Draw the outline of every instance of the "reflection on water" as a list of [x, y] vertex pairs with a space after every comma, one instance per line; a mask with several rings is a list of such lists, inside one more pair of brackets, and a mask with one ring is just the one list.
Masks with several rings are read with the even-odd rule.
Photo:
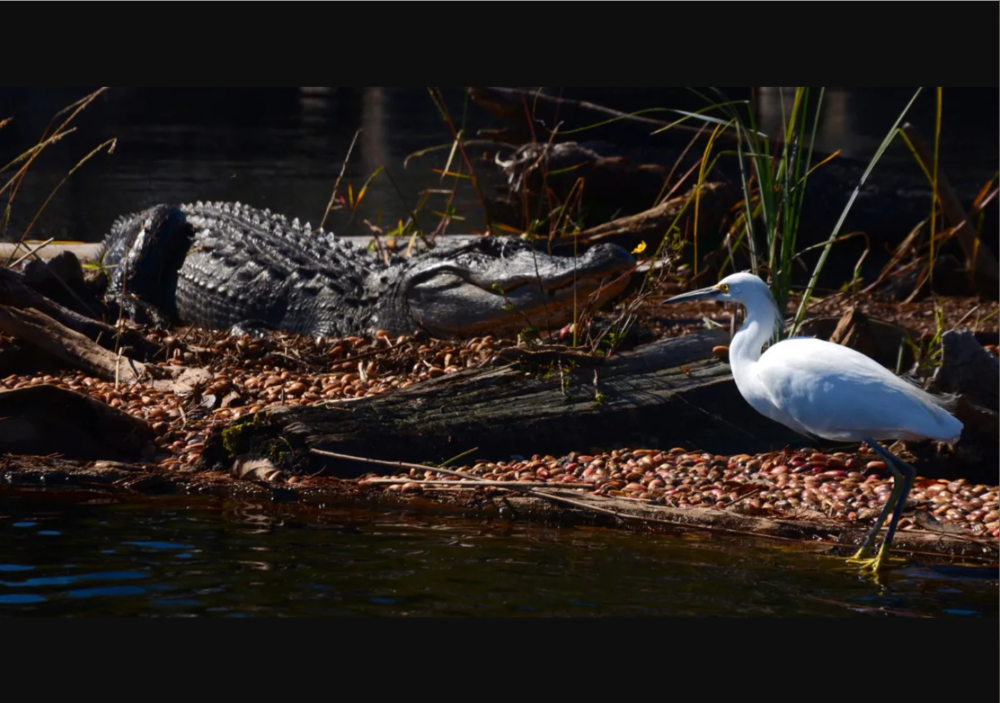
[[[451, 142], [450, 133], [425, 89], [177, 89], [121, 88], [110, 90], [77, 117], [78, 131], [50, 148], [34, 163], [15, 202], [7, 239], [20, 235], [47, 197], [79, 159], [108, 138], [118, 139], [113, 155], [97, 154], [62, 186], [29, 236], [34, 239], [56, 238], [95, 241], [101, 238], [115, 217], [157, 203], [178, 203], [199, 200], [234, 200], [272, 209], [319, 224], [357, 129], [362, 129], [338, 192], [346, 197], [349, 184], [355, 196], [372, 173], [383, 164], [389, 168], [392, 181], [383, 173], [371, 184], [353, 221], [348, 212], [334, 212], [327, 225], [341, 234], [371, 234], [364, 220], [391, 230], [413, 208], [426, 188], [441, 188], [441, 177], [431, 170], [446, 165], [447, 151], [415, 159], [404, 168], [403, 160], [414, 151]], [[18, 117], [0, 133], [0, 159], [4, 161], [35, 143], [56, 110], [85, 94], [85, 90], [53, 92], [0, 89], [0, 109]], [[454, 204], [468, 219], [466, 229], [482, 229], [481, 208], [472, 187], [463, 187]], [[460, 120], [465, 100], [462, 90], [446, 91], [454, 118]], [[447, 195], [432, 194], [425, 210], [443, 210]], [[437, 218], [430, 213], [423, 227], [432, 231]]]
[[0, 615], [193, 616], [333, 616], [337, 615], [450, 616], [697, 616], [837, 616], [885, 613], [913, 616], [997, 616], [996, 570], [914, 564], [891, 569], [877, 586], [823, 553], [773, 542], [751, 542], [697, 533], [648, 535], [593, 528], [560, 528], [346, 508], [258, 506], [212, 499], [158, 499], [128, 502], [42, 491], [0, 492]]
[[[76, 119], [77, 131], [45, 151], [34, 164], [16, 198], [6, 239], [19, 237], [47, 197], [80, 159], [105, 140], [117, 138], [115, 153], [97, 155], [62, 186], [31, 233], [31, 237], [98, 241], [116, 216], [158, 203], [177, 203], [198, 200], [237, 200], [319, 223], [357, 128], [363, 130], [344, 174], [339, 193], [358, 192], [376, 168], [388, 167], [370, 186], [353, 220], [346, 211], [333, 213], [327, 225], [340, 234], [371, 234], [364, 220], [390, 230], [416, 208], [424, 191], [433, 190], [422, 211], [422, 229], [432, 231], [448, 199], [454, 179], [442, 180], [439, 172], [449, 162], [447, 148], [402, 164], [415, 151], [451, 143], [451, 133], [424, 88], [310, 88], [194, 89], [115, 88], [106, 92]], [[965, 176], [982, 183], [995, 172], [998, 152], [996, 89], [950, 89], [946, 89], [941, 154], [942, 169], [954, 179]], [[911, 89], [864, 89], [828, 88], [816, 148], [822, 151], [842, 150], [843, 156], [868, 160], [913, 93]], [[0, 133], [0, 163], [35, 144], [55, 112], [86, 94], [86, 89], [0, 88], [0, 118], [15, 117]], [[697, 109], [704, 105], [684, 89], [565, 88], [563, 97], [600, 102], [625, 111], [658, 107]], [[467, 135], [474, 138], [478, 129], [506, 126], [477, 106], [466, 106], [463, 88], [444, 88], [447, 107], [460, 128], [464, 114]], [[451, 231], [481, 231], [484, 227], [480, 203], [469, 181], [461, 181], [453, 205], [463, 218]], [[756, 98], [763, 129], [771, 133], [781, 132], [781, 94], [777, 88], [761, 88]], [[933, 132], [934, 90], [926, 90], [909, 116], [927, 136]], [[882, 163], [914, 168], [911, 156], [902, 144], [894, 144]], [[477, 171], [488, 194], [499, 181], [494, 169], [483, 165]], [[470, 146], [470, 158], [492, 160], [495, 147]], [[747, 89], [725, 88], [727, 97], [749, 99]]]

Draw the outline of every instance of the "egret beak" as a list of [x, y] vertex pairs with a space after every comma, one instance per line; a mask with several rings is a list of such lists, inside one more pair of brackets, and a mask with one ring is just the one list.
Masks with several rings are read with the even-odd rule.
[[723, 294], [714, 286], [705, 288], [681, 294], [667, 299], [661, 302], [661, 305], [672, 304], [670, 303], [700, 300], [716, 300]]

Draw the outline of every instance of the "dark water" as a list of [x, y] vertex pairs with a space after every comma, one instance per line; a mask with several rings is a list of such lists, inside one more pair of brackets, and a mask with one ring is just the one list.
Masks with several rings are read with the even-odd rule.
[[[11, 224], [0, 238], [19, 239], [49, 194], [80, 159], [105, 140], [117, 138], [115, 153], [96, 155], [62, 186], [30, 233], [31, 239], [99, 240], [115, 217], [159, 202], [176, 203], [197, 200], [238, 200], [319, 223], [357, 128], [364, 128], [349, 162], [339, 192], [344, 196], [349, 183], [356, 194], [375, 170], [384, 165], [393, 179], [381, 173], [371, 185], [353, 220], [344, 212], [334, 212], [326, 226], [342, 234], [370, 235], [364, 219], [390, 229], [420, 201], [423, 191], [453, 187], [454, 181], [433, 172], [446, 166], [448, 151], [438, 151], [402, 166], [407, 156], [421, 149], [451, 143], [451, 134], [425, 88], [297, 88], [250, 89], [113, 88], [105, 93], [76, 118], [77, 131], [51, 147], [35, 162], [13, 204]], [[945, 89], [941, 166], [950, 175], [984, 182], [997, 171], [1000, 147], [997, 89]], [[911, 88], [856, 89], [829, 88], [826, 95], [816, 148], [827, 153], [841, 148], [843, 156], [868, 160], [913, 93]], [[35, 144], [55, 112], [90, 92], [86, 88], [0, 88], [0, 118], [15, 118], [0, 133], [0, 164]], [[704, 105], [683, 89], [549, 88], [549, 93], [598, 102], [626, 111], [655, 107], [698, 109]], [[505, 126], [476, 105], [466, 105], [463, 88], [445, 88], [446, 105], [458, 125], [466, 117], [466, 135], [473, 138], [477, 129]], [[481, 205], [469, 181], [461, 181], [453, 205], [466, 220], [453, 223], [450, 232], [483, 231]], [[775, 134], [781, 129], [781, 94], [777, 88], [760, 88], [756, 98], [762, 129]], [[927, 88], [909, 115], [926, 136], [933, 131], [934, 91]], [[432, 192], [422, 212], [421, 228], [432, 231], [449, 195]], [[883, 168], [915, 167], [907, 149], [897, 142], [882, 160]], [[497, 186], [496, 169], [481, 164], [477, 169], [488, 195]], [[492, 160], [496, 146], [472, 146], [469, 158]], [[751, 97], [748, 89], [725, 88], [726, 95], [734, 99]]]
[[593, 528], [557, 528], [336, 507], [282, 508], [209, 499], [156, 499], [122, 502], [57, 493], [0, 492], [0, 616], [790, 616], [904, 615], [994, 617], [999, 613], [996, 570], [912, 564], [888, 570], [878, 586], [819, 552], [773, 542], [751, 542], [696, 533], [652, 535]]

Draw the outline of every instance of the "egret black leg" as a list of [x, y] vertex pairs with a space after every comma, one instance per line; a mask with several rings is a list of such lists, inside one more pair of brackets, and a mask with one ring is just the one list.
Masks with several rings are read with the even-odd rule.
[[[897, 525], [916, 474], [915, 470], [872, 439], [865, 439], [866, 443], [884, 460], [894, 477], [894, 485], [889, 498], [870, 533], [857, 553], [847, 561], [853, 563], [858, 563], [874, 572], [878, 570], [890, 547]], [[877, 534], [891, 510], [892, 516], [886, 537], [876, 556], [872, 558], [868, 557]]]
[[912, 488], [916, 475], [916, 470], [911, 466], [886, 450], [879, 452], [888, 465], [895, 468], [894, 473], [895, 481], [901, 483], [902, 487], [896, 501], [885, 539], [880, 550], [880, 556], [887, 552], [892, 541], [909, 493]]

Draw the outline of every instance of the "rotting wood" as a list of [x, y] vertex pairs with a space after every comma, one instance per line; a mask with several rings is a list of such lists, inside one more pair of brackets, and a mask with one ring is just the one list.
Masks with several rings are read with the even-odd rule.
[[[694, 206], [688, 204], [700, 187], [699, 204], [699, 229], [704, 232], [710, 232], [717, 228], [734, 200], [735, 193], [729, 184], [711, 182], [692, 187], [683, 195], [674, 197], [646, 211], [612, 220], [603, 224], [592, 227], [570, 237], [564, 237], [553, 239], [553, 245], [568, 245], [574, 240], [589, 244], [604, 241], [611, 241], [629, 247], [643, 241], [654, 251], [684, 208], [689, 207], [685, 217], [693, 218]], [[683, 232], [684, 222], [677, 221], [679, 232]]]
[[81, 334], [105, 349], [113, 351], [118, 345], [143, 358], [147, 358], [157, 351], [158, 346], [147, 340], [138, 332], [126, 329], [121, 333], [113, 326], [73, 311], [47, 298], [25, 284], [23, 275], [0, 266], [0, 307], [4, 306], [20, 309], [33, 309], [72, 331]]
[[116, 355], [80, 333], [72, 330], [39, 311], [31, 308], [15, 308], [0, 305], [0, 330], [12, 335], [69, 364], [75, 366], [106, 380], [128, 382], [134, 382], [160, 374], [144, 364], [128, 357]]
[[624, 353], [591, 368], [567, 363], [537, 365], [524, 361], [491, 368], [469, 369], [386, 394], [318, 407], [275, 407], [240, 419], [228, 429], [216, 428], [209, 436], [203, 456], [206, 466], [227, 465], [236, 454], [253, 453], [305, 461], [302, 474], [326, 469], [338, 475], [355, 475], [371, 469], [350, 461], [311, 455], [311, 448], [392, 461], [415, 458], [438, 463], [470, 447], [480, 447], [475, 457], [509, 458], [512, 451], [554, 454], [595, 449], [594, 445], [697, 448], [721, 454], [766, 450], [809, 441], [754, 411], [740, 396], [727, 366], [712, 355], [712, 348], [729, 340], [723, 330], [705, 330], [688, 336], [661, 340]]

